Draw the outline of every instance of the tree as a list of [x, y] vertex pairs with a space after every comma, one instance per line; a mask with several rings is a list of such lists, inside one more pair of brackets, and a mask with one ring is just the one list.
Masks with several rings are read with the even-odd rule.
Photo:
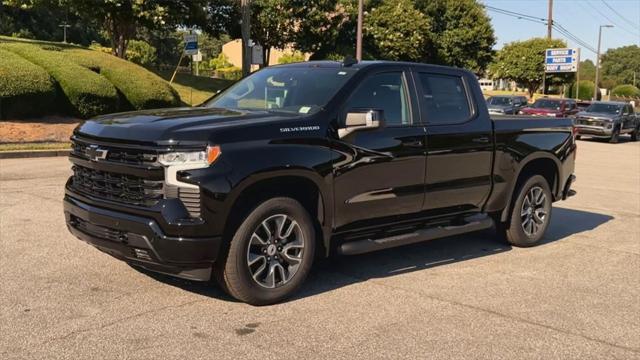
[[544, 53], [547, 48], [562, 48], [567, 46], [565, 42], [557, 39], [534, 38], [526, 41], [517, 41], [506, 44], [501, 50], [497, 52], [495, 60], [489, 67], [489, 72], [493, 78], [502, 78], [512, 80], [527, 87], [529, 92], [530, 98], [538, 90], [543, 81], [544, 67]]
[[586, 59], [588, 60], [581, 61], [579, 65], [579, 77], [581, 81], [584, 80], [589, 80], [593, 82], [595, 79], [595, 65], [590, 59]]
[[251, 23], [251, 39], [263, 47], [263, 56], [264, 62], [262, 66], [269, 66], [270, 48], [283, 48], [292, 41], [292, 34], [294, 31], [294, 25], [293, 10], [288, 0], [254, 0], [251, 5], [251, 12], [252, 16]]
[[431, 27], [427, 34], [430, 38], [430, 49], [425, 52], [424, 61], [432, 63], [459, 67], [468, 69], [478, 74], [482, 73], [493, 59], [494, 53], [492, 49], [496, 41], [491, 21], [481, 3], [475, 0], [416, 0], [416, 7], [428, 17]]
[[626, 84], [633, 84], [634, 74], [635, 73], [637, 83], [640, 83], [640, 55], [640, 47], [636, 45], [632, 45], [608, 50], [602, 57], [601, 64], [601, 68], [602, 78], [613, 80], [615, 85]]
[[415, 8], [411, 0], [384, 0], [379, 6], [373, 7], [364, 22], [364, 38], [369, 53], [378, 59], [391, 60], [419, 61], [424, 58], [425, 50], [429, 48], [429, 40], [428, 36], [430, 28], [429, 19]]
[[152, 29], [163, 28], [169, 28], [174, 29], [178, 26], [197, 26], [211, 34], [215, 34], [227, 28], [231, 22], [233, 0], [90, 0], [3, 0], [4, 4], [22, 8], [46, 8], [54, 6], [61, 7], [91, 23], [99, 24], [106, 33], [110, 41], [113, 54], [124, 59], [129, 41], [134, 38], [140, 28]]

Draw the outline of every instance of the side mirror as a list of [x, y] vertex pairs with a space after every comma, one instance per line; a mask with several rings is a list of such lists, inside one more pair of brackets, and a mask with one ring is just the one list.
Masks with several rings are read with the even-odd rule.
[[339, 138], [347, 137], [346, 136], [355, 131], [369, 129], [373, 129], [381, 127], [383, 123], [383, 111], [370, 109], [368, 110], [357, 110], [353, 109], [348, 111], [345, 117], [343, 125], [338, 131]]

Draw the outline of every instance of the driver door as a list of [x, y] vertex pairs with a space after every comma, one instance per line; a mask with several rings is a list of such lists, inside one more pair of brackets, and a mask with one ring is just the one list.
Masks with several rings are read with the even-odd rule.
[[347, 113], [374, 110], [382, 114], [382, 126], [375, 128], [355, 131], [337, 140], [333, 146], [336, 156], [333, 163], [335, 218], [334, 226], [338, 228], [350, 225], [361, 227], [372, 221], [377, 224], [385, 223], [384, 218], [392, 219], [397, 216], [416, 213], [421, 210], [424, 197], [424, 183], [426, 154], [425, 141], [426, 131], [420, 122], [412, 78], [405, 67], [394, 67], [370, 74], [362, 80], [346, 101], [340, 112], [338, 121], [344, 125]]

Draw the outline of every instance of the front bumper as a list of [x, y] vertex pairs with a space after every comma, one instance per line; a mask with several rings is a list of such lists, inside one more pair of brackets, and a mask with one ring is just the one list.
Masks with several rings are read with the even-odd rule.
[[197, 237], [167, 236], [153, 219], [105, 209], [91, 205], [67, 195], [64, 200], [64, 210], [67, 226], [70, 232], [78, 238], [117, 258], [137, 266], [153, 271], [193, 280], [205, 281], [210, 280], [212, 265], [218, 254], [221, 242], [220, 237]]
[[584, 135], [601, 136], [606, 137], [611, 136], [613, 131], [613, 126], [612, 128], [608, 128], [600, 126], [593, 126], [576, 124], [575, 126], [577, 131], [578, 135]]

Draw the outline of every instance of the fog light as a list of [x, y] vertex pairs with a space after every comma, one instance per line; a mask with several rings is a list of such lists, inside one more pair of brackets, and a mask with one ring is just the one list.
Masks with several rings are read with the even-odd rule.
[[149, 261], [152, 261], [152, 259], [150, 255], [147, 251], [147, 250], [142, 249], [134, 248], [134, 253], [136, 257], [136, 258]]

